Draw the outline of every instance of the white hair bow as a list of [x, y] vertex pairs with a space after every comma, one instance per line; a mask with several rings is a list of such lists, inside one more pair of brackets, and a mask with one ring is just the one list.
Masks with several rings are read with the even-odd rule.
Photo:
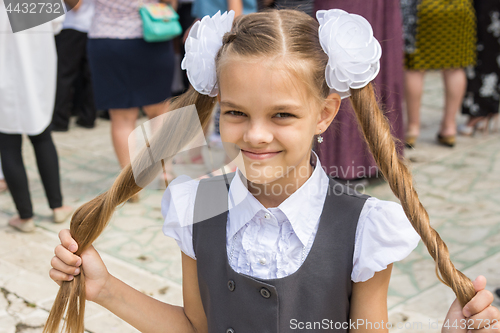
[[181, 68], [187, 70], [187, 76], [193, 88], [201, 94], [208, 95], [211, 97], [217, 96], [218, 90], [216, 79], [216, 73], [215, 58], [222, 45], [222, 39], [223, 35], [231, 30], [235, 12], [232, 10], [221, 15], [220, 10], [212, 17], [207, 15], [200, 21], [198, 21], [192, 26], [185, 44], [185, 56], [181, 64]]
[[322, 10], [317, 11], [316, 16], [320, 24], [319, 31], [319, 38], [321, 46], [329, 58], [325, 71], [325, 75], [328, 86], [343, 98], [350, 96], [350, 88], [359, 89], [365, 86], [375, 78], [379, 71], [380, 67], [380, 59], [382, 51], [379, 42], [374, 38], [372, 28], [369, 22], [361, 16], [354, 14], [350, 14], [342, 10], [336, 9]]

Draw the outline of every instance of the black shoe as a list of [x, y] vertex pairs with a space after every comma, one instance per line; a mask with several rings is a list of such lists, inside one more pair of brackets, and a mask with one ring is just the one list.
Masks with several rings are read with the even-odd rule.
[[110, 120], [110, 118], [109, 111], [107, 110], [102, 110], [97, 112], [99, 118], [103, 119]]
[[51, 131], [56, 132], [66, 132], [68, 131], [68, 127], [66, 126], [67, 127], [56, 125], [52, 123], [51, 126]]
[[90, 124], [85, 123], [79, 119], [76, 121], [76, 125], [89, 129], [91, 129], [95, 127], [95, 124], [94, 123]]
[[451, 148], [455, 146], [456, 138], [456, 136], [454, 135], [446, 136], [442, 136], [442, 135], [438, 133], [437, 136], [437, 142], [442, 145]]

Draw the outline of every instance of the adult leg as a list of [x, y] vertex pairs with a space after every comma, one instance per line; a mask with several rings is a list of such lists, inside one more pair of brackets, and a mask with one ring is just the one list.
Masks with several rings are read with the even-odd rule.
[[154, 118], [166, 112], [168, 107], [170, 103], [169, 101], [165, 101], [160, 103], [144, 106], [143, 107], [144, 111], [148, 117], [150, 119]]
[[68, 129], [69, 121], [71, 114], [73, 89], [74, 83], [78, 75], [82, 56], [79, 52], [82, 44], [81, 33], [72, 29], [63, 29], [55, 38], [58, 56], [57, 83], [56, 95], [53, 118], [52, 121], [54, 130], [65, 131]]
[[[179, 44], [180, 48], [180, 54], [183, 58], [185, 54], [185, 46], [183, 40], [182, 42], [182, 37], [184, 34], [191, 26], [194, 22], [196, 18], [191, 15], [192, 3], [187, 2], [185, 3], [179, 3], [178, 9], [179, 21], [181, 25], [183, 33], [179, 38], [180, 42]], [[187, 75], [187, 71], [182, 71], [183, 80], [184, 88], [185, 86], [184, 93], [189, 88], [190, 84]]]
[[81, 98], [82, 102], [80, 106], [79, 114], [77, 122], [78, 125], [89, 128], [94, 127], [94, 123], [96, 118], [97, 110], [94, 101], [94, 97], [92, 88], [91, 73], [87, 55], [87, 47], [86, 49], [87, 41], [87, 34], [82, 32], [84, 42], [82, 46], [82, 50], [83, 56], [81, 62], [81, 66], [80, 70], [82, 75], [83, 81], [83, 88], [81, 92]]
[[418, 137], [420, 130], [420, 113], [421, 101], [423, 90], [424, 77], [425, 73], [424, 71], [410, 71], [406, 70], [404, 75], [405, 83], [405, 97], [407, 113], [407, 137]]
[[[150, 119], [154, 118], [166, 112], [170, 104], [170, 100], [166, 101], [155, 104], [142, 107], [144, 111], [148, 117]], [[164, 162], [164, 169], [163, 178], [169, 183], [176, 177], [173, 171], [172, 160], [170, 160]]]
[[1, 155], [0, 157], [0, 192], [2, 192], [8, 189], [7, 185], [5, 181], [1, 165]]
[[138, 116], [138, 108], [130, 108], [128, 109], [110, 109], [109, 111], [111, 122], [111, 132], [114, 149], [121, 167], [123, 168], [130, 163], [130, 159], [128, 147], [128, 138], [130, 134], [135, 128], [136, 121]]
[[59, 166], [58, 155], [54, 144], [51, 135], [50, 127], [47, 127], [41, 134], [33, 136], [29, 136], [34, 149], [39, 172], [49, 204], [50, 208], [53, 209], [62, 207], [62, 196], [60, 183]]
[[449, 69], [443, 70], [443, 75], [445, 91], [445, 102], [444, 113], [440, 129], [440, 136], [452, 136], [456, 134], [456, 115], [462, 103], [464, 97], [467, 81], [464, 69]]
[[10, 134], [0, 133], [0, 153], [2, 157], [2, 168], [6, 182], [8, 186], [20, 218], [24, 220], [31, 219], [33, 215], [32, 205], [29, 190], [27, 177], [22, 157], [22, 136], [19, 134]]

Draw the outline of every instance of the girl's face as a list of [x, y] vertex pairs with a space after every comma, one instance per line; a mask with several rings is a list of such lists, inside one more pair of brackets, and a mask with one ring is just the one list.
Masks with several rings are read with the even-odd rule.
[[241, 150], [242, 156], [239, 167], [250, 182], [258, 184], [267, 184], [282, 178], [308, 178], [311, 173], [310, 161], [311, 146], [314, 135], [325, 131], [335, 115], [340, 104], [340, 99], [337, 94], [330, 95], [326, 100], [334, 103], [326, 103], [322, 107], [312, 96], [308, 96], [304, 84], [284, 68], [271, 67], [271, 62], [264, 59], [257, 61], [238, 58], [224, 63], [219, 79], [220, 93], [218, 97], [221, 109], [220, 128], [222, 142], [235, 143]]

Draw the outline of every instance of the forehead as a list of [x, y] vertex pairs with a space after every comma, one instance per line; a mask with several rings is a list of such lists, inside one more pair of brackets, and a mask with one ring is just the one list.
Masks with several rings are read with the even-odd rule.
[[262, 108], [274, 104], [285, 102], [306, 106], [311, 102], [305, 85], [292, 71], [281, 65], [279, 60], [272, 60], [260, 58], [254, 59], [250, 59], [239, 57], [238, 58], [225, 61], [219, 71], [219, 81], [220, 95], [223, 100], [228, 100], [239, 105]]

